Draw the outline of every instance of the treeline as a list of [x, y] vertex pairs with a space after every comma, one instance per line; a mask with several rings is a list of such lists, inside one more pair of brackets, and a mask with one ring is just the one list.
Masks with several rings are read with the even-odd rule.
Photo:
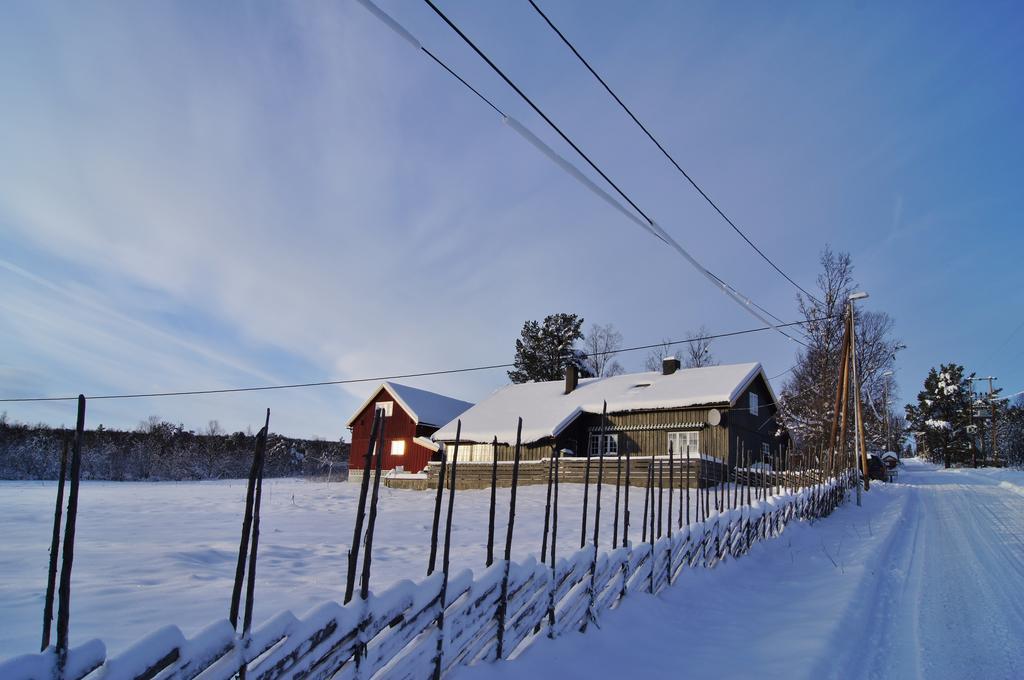
[[[232, 434], [211, 433], [199, 434], [186, 430], [181, 426], [152, 419], [135, 431], [99, 428], [83, 432], [82, 479], [125, 481], [196, 480], [248, 477], [255, 444], [255, 435], [239, 432]], [[66, 436], [70, 444], [73, 433], [43, 425], [12, 424], [0, 417], [0, 479], [19, 480], [56, 479], [59, 475], [61, 451]], [[269, 477], [343, 475], [347, 469], [349, 443], [333, 441], [294, 439], [271, 433], [268, 439], [265, 474]]]
[[1004, 402], [1000, 402], [1000, 411], [997, 415], [996, 432], [998, 444], [1002, 451], [1001, 455], [1008, 464], [1018, 468], [1024, 469], [1024, 396], [1019, 396], [1013, 403], [1008, 405]]

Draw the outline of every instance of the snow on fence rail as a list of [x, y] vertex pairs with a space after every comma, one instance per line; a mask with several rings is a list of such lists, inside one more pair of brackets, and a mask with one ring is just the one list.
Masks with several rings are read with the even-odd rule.
[[497, 560], [476, 578], [468, 569], [448, 578], [440, 571], [420, 582], [401, 581], [383, 592], [344, 605], [327, 601], [299, 619], [287, 610], [239, 637], [229, 619], [216, 621], [188, 640], [176, 626], [163, 627], [115, 657], [107, 659], [104, 645], [96, 639], [68, 651], [62, 674], [57, 673], [57, 655], [52, 647], [41, 653], [15, 657], [0, 664], [0, 678], [52, 680], [215, 680], [242, 677], [252, 680], [351, 678], [407, 678], [440, 677], [459, 665], [513, 658], [540, 636], [554, 638], [572, 630], [584, 630], [634, 590], [656, 594], [673, 583], [685, 568], [712, 568], [720, 561], [742, 556], [757, 542], [779, 535], [790, 521], [828, 516], [843, 500], [853, 480], [845, 473], [826, 482], [713, 514], [659, 539], [625, 546], [597, 555], [593, 544], [549, 565], [531, 558], [521, 563]]

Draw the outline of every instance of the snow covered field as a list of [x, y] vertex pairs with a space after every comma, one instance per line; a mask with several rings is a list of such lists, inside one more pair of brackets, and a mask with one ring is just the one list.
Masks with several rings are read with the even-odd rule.
[[[245, 500], [244, 480], [208, 482], [82, 482], [72, 587], [71, 644], [100, 637], [113, 655], [160, 626], [174, 622], [189, 636], [228, 612]], [[286, 608], [298, 614], [327, 599], [341, 600], [359, 485], [268, 479], [264, 485], [254, 618], [257, 623]], [[38, 650], [56, 482], [0, 482], [0, 659]], [[434, 492], [382, 489], [375, 537], [371, 588], [378, 591], [399, 579], [422, 579], [427, 566], [434, 499]], [[489, 490], [457, 491], [452, 550], [452, 567], [479, 570], [485, 563]], [[513, 560], [540, 553], [546, 486], [525, 486], [518, 491]], [[566, 556], [579, 548], [583, 486], [564, 484], [560, 489], [558, 553]], [[498, 489], [496, 521], [496, 556], [503, 553], [510, 490]], [[602, 527], [603, 545], [611, 541], [613, 494], [605, 487]], [[632, 537], [639, 539], [643, 489], [631, 490]]]
[[[909, 460], [898, 484], [873, 486], [860, 509], [850, 502], [824, 521], [791, 524], [782, 537], [755, 546], [749, 555], [709, 570], [693, 570], [656, 599], [638, 592], [602, 619], [601, 629], [537, 643], [514, 662], [459, 670], [459, 678], [557, 677], [561, 680], [620, 676], [673, 677], [865, 678], [869, 677], [1024, 678], [1024, 609], [1019, 600], [1024, 588], [1024, 475], [1014, 471], [943, 470]], [[242, 482], [83, 484], [73, 593], [72, 642], [100, 636], [113, 654], [164, 623], [177, 623], [188, 635], [227, 612], [245, 488]], [[357, 487], [274, 479], [266, 487], [256, 601], [257, 622], [286, 607], [298, 613], [327, 598], [339, 598]], [[0, 658], [36, 649], [55, 484], [0, 482], [0, 530], [5, 540], [0, 559]], [[374, 587], [423, 575], [426, 566], [433, 493], [384, 490], [375, 544]], [[488, 491], [458, 492], [453, 565], [478, 569], [483, 565]], [[515, 558], [538, 552], [544, 503], [544, 487], [520, 488]], [[561, 490], [559, 551], [565, 555], [578, 547], [581, 488], [565, 485]], [[498, 542], [503, 535], [508, 490], [499, 494]], [[642, 491], [634, 500], [634, 538], [638, 529]]]

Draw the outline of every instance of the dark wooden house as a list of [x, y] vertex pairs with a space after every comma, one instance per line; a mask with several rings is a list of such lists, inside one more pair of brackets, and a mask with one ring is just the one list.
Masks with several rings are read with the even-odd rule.
[[[491, 461], [495, 436], [499, 460], [512, 459], [518, 417], [523, 417], [522, 460], [546, 459], [556, 450], [564, 456], [585, 456], [587, 452], [614, 455], [619, 451], [636, 456], [668, 455], [670, 443], [676, 456], [709, 457], [734, 466], [738, 461], [738, 451], [746, 451], [754, 462], [771, 460], [785, 442], [776, 418], [776, 397], [759, 363], [737, 364], [680, 370], [677, 358], [665, 359], [662, 371], [577, 380], [572, 369], [563, 381], [538, 382], [508, 385], [461, 414], [460, 461]], [[450, 458], [456, 430], [454, 420], [434, 433], [433, 439], [444, 444]], [[606, 440], [601, 445], [602, 408], [607, 403]]]
[[385, 416], [382, 468], [386, 470], [400, 469], [413, 473], [420, 472], [440, 447], [430, 439], [440, 425], [450, 421], [472, 406], [472, 404], [436, 393], [391, 382], [383, 382], [359, 408], [349, 421], [348, 426], [351, 431], [350, 472], [365, 470], [365, 459], [376, 409], [383, 409]]

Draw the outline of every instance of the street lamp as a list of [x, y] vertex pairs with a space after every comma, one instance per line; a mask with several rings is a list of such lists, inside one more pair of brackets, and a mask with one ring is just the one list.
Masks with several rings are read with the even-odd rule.
[[858, 473], [857, 486], [857, 505], [861, 505], [861, 476], [863, 472], [863, 483], [865, 491], [869, 489], [869, 483], [865, 443], [862, 440], [860, 429], [862, 423], [860, 383], [858, 379], [856, 344], [855, 302], [869, 297], [868, 293], [861, 291], [851, 293], [848, 297], [849, 304], [851, 339], [851, 353], [853, 381], [856, 397], [854, 401], [856, 423], [854, 427], [855, 441], [855, 452], [859, 452], [861, 459], [861, 466], [857, 467]]

